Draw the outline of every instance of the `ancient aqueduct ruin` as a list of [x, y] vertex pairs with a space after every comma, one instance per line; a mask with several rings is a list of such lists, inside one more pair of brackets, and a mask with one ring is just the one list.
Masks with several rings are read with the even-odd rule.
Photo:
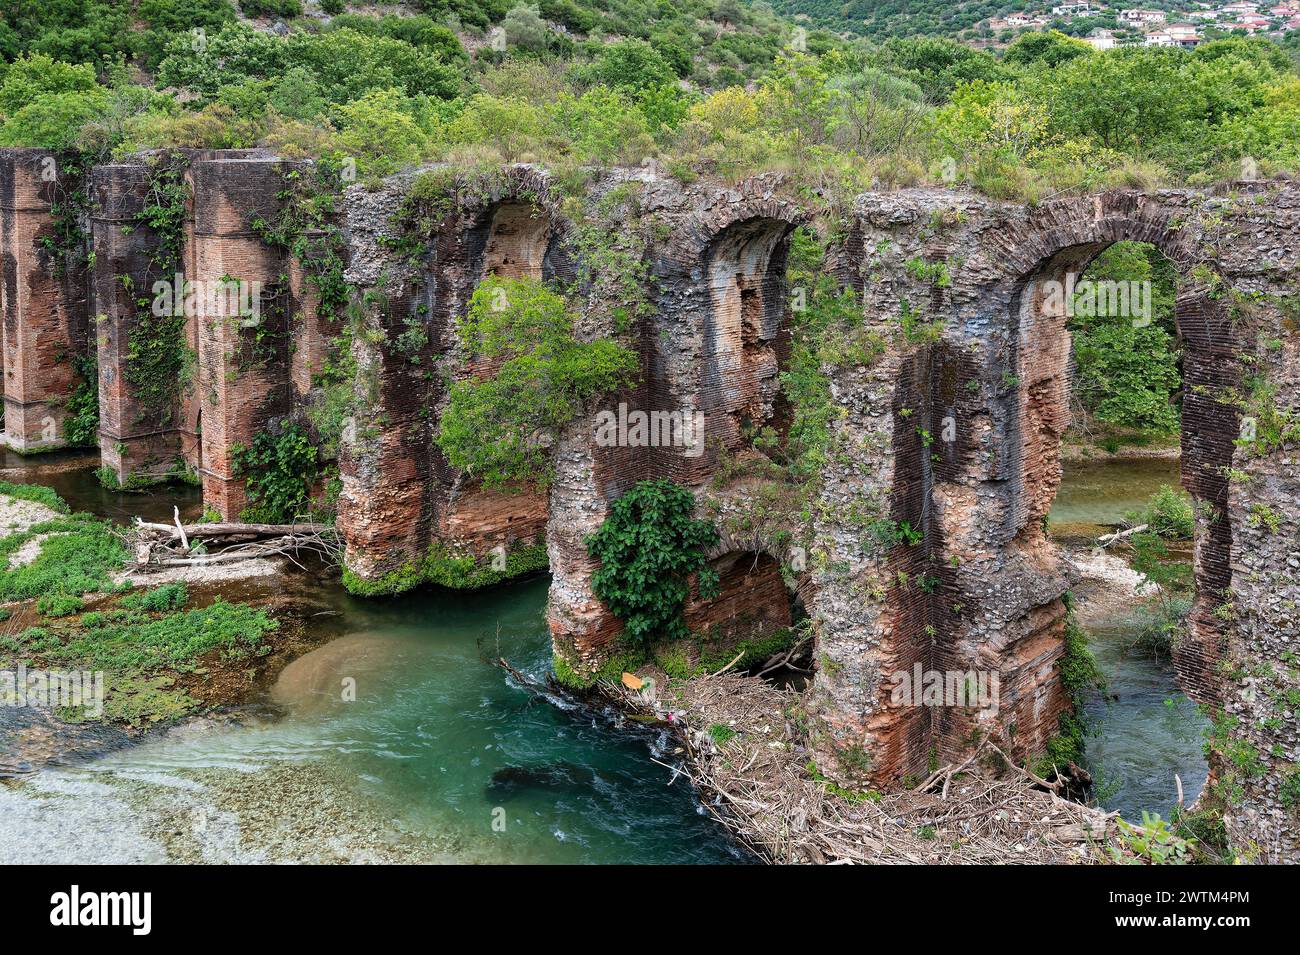
[[[860, 293], [867, 325], [893, 330], [912, 312], [944, 324], [941, 338], [917, 343], [892, 333], [883, 356], [832, 372], [841, 450], [828, 461], [811, 523], [779, 536], [723, 530], [720, 596], [688, 605], [689, 623], [753, 635], [790, 625], [789, 542], [808, 545], [794, 588], [816, 627], [818, 668], [809, 696], [832, 745], [859, 742], [872, 757], [871, 776], [886, 783], [961, 753], [976, 729], [996, 730], [1023, 755], [1040, 751], [1070, 702], [1059, 675], [1069, 575], [1044, 527], [1060, 476], [1060, 439], [1069, 419], [1069, 339], [1064, 311], [1042, 290], [1119, 239], [1152, 242], [1182, 275], [1176, 313], [1184, 353], [1183, 484], [1198, 502], [1192, 638], [1177, 648], [1175, 664], [1188, 694], [1229, 714], [1231, 745], [1247, 748], [1267, 771], [1244, 773], [1227, 821], [1232, 840], [1275, 859], [1300, 859], [1300, 823], [1279, 801], [1279, 782], [1300, 766], [1296, 711], [1300, 622], [1300, 462], [1294, 449], [1241, 441], [1243, 421], [1296, 411], [1300, 400], [1300, 185], [1253, 181], [1218, 191], [1117, 192], [1020, 206], [953, 191], [916, 190], [860, 195], [836, 250], [838, 277]], [[396, 177], [377, 190], [351, 187], [341, 210], [349, 281], [369, 333], [354, 337], [360, 406], [341, 450], [339, 519], [348, 568], [362, 579], [380, 579], [439, 545], [479, 554], [545, 541], [553, 579], [548, 616], [557, 654], [588, 673], [607, 657], [620, 625], [591, 593], [584, 537], [601, 524], [611, 501], [640, 479], [667, 476], [712, 497], [716, 513], [743, 512], [759, 489], [744, 479], [717, 486], [719, 456], [742, 451], [744, 423], [781, 423], [777, 376], [790, 349], [787, 237], [808, 213], [777, 178], [685, 184], [638, 169], [601, 172], [582, 199], [593, 207], [618, 186], [635, 185], [636, 227], [645, 231], [652, 313], [635, 328], [644, 371], [636, 389], [613, 399], [634, 408], [703, 410], [707, 449], [596, 447], [588, 420], [558, 436], [550, 492], [519, 496], [482, 490], [449, 468], [432, 441], [446, 380], [413, 365], [392, 343], [410, 320], [424, 324], [430, 356], [458, 375], [454, 322], [485, 274], [548, 277], [574, 272], [573, 226], [545, 171], [520, 165], [456, 194], [417, 257], [394, 251], [393, 222], [411, 178]], [[101, 459], [123, 482], [185, 466], [201, 475], [205, 503], [235, 517], [246, 499], [231, 450], [312, 400], [313, 381], [339, 320], [321, 318], [302, 263], [257, 238], [249, 221], [274, 215], [292, 164], [253, 150], [173, 153], [189, 186], [180, 256], [186, 278], [261, 280], [284, 328], [272, 361], [247, 362], [250, 331], [237, 320], [188, 319], [185, 333], [198, 358], [194, 385], [165, 410], [143, 402], [124, 374], [141, 290], [156, 280], [156, 234], [138, 222], [157, 156], [89, 171], [91, 260], [84, 273], [57, 269], [44, 238], [55, 228], [49, 154], [39, 150], [0, 151], [5, 435], [24, 452], [59, 445], [63, 407], [78, 381], [73, 355], [98, 353]], [[995, 710], [889, 706], [885, 675], [917, 664], [938, 669], [999, 672], [1002, 704]], [[865, 528], [876, 517], [905, 521], [923, 533], [921, 545], [878, 547]], [[905, 266], [918, 259], [946, 263], [945, 283]]]

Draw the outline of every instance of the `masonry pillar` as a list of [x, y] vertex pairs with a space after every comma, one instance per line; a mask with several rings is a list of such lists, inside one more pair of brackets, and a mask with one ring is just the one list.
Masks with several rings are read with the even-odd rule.
[[160, 398], [157, 393], [144, 394], [138, 377], [129, 366], [138, 325], [153, 307], [155, 280], [174, 282], [174, 275], [163, 276], [153, 261], [161, 239], [154, 230], [138, 222], [147, 201], [154, 169], [150, 165], [135, 163], [96, 166], [92, 183], [93, 206], [92, 227], [96, 254], [93, 277], [96, 346], [98, 351], [101, 461], [123, 486], [159, 480], [176, 469], [180, 451], [178, 400]]
[[5, 428], [3, 441], [20, 452], [44, 450], [65, 445], [66, 401], [81, 381], [76, 361], [86, 353], [87, 327], [85, 249], [78, 249], [65, 256], [57, 247], [55, 207], [81, 188], [80, 174], [60, 166], [52, 152], [40, 149], [14, 149], [0, 154], [0, 240], [3, 244], [3, 355]]
[[236, 452], [290, 410], [288, 317], [289, 299], [281, 252], [264, 244], [249, 227], [256, 218], [273, 218], [279, 211], [285, 164], [275, 159], [244, 157], [199, 160], [193, 163], [195, 280], [207, 286], [229, 286], [232, 280], [243, 283], [240, 294], [248, 298], [248, 309], [240, 307], [232, 294], [211, 296], [208, 307], [198, 318], [199, 387], [201, 416], [202, 484], [205, 504], [216, 508], [226, 519], [235, 519], [248, 503], [244, 479], [236, 474]]

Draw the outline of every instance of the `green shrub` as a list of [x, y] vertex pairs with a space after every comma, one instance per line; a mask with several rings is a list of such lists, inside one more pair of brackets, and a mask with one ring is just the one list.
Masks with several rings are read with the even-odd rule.
[[241, 515], [247, 521], [270, 523], [287, 523], [308, 512], [311, 490], [319, 472], [318, 452], [306, 432], [300, 426], [290, 425], [277, 434], [266, 431], [259, 432], [249, 447], [237, 446], [232, 457], [236, 475], [247, 479], [249, 505]]
[[48, 617], [62, 617], [80, 612], [84, 606], [82, 599], [76, 596], [58, 593], [42, 595], [36, 602], [36, 612]]
[[255, 18], [266, 17], [289, 18], [302, 15], [302, 9], [301, 0], [239, 0], [240, 9], [246, 16]]
[[120, 599], [117, 606], [128, 609], [157, 612], [162, 612], [181, 609], [188, 600], [188, 590], [185, 582], [173, 582], [150, 590], [132, 592]]
[[1143, 509], [1126, 515], [1126, 521], [1132, 526], [1147, 525], [1149, 532], [1167, 540], [1191, 540], [1195, 529], [1195, 514], [1190, 497], [1180, 490], [1164, 484], [1149, 500]]
[[503, 360], [493, 375], [451, 384], [449, 405], [441, 418], [437, 442], [450, 463], [491, 487], [511, 489], [528, 484], [546, 484], [549, 480], [546, 438], [552, 438], [593, 398], [630, 384], [639, 365], [636, 353], [609, 338], [579, 343], [574, 336], [574, 317], [561, 296], [537, 280], [488, 277], [474, 291], [468, 313], [457, 328], [462, 343], [470, 357]]
[[589, 555], [601, 564], [590, 579], [593, 591], [624, 624], [624, 639], [631, 648], [645, 649], [656, 641], [682, 639], [690, 634], [681, 615], [694, 578], [700, 595], [706, 599], [716, 596], [718, 577], [706, 560], [708, 549], [717, 544], [720, 535], [710, 523], [694, 518], [695, 497], [689, 490], [668, 480], [642, 481], [615, 501], [601, 528], [585, 540]]

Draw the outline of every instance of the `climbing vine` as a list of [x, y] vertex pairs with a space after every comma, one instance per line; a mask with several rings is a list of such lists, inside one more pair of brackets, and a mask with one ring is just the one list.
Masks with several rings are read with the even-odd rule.
[[250, 446], [238, 446], [233, 449], [232, 458], [235, 474], [246, 478], [249, 504], [240, 515], [245, 520], [261, 523], [286, 523], [306, 513], [309, 507], [311, 491], [319, 470], [317, 449], [303, 428], [290, 424], [274, 435], [269, 431], [259, 432]]
[[656, 641], [682, 639], [690, 635], [681, 612], [695, 579], [701, 598], [709, 599], [717, 595], [718, 577], [707, 562], [707, 551], [719, 542], [718, 531], [708, 522], [694, 518], [695, 497], [689, 490], [666, 479], [642, 481], [615, 501], [603, 525], [585, 541], [589, 555], [601, 564], [590, 579], [593, 591], [624, 624], [624, 640], [631, 648], [646, 650]]
[[[157, 159], [151, 171], [145, 204], [132, 221], [132, 228], [150, 230], [155, 236], [150, 248], [149, 287], [137, 289], [129, 275], [119, 275], [118, 279], [130, 294], [135, 295], [136, 319], [131, 330], [127, 347], [124, 375], [145, 414], [160, 423], [170, 423], [179, 409], [179, 398], [192, 379], [195, 358], [186, 340], [186, 318], [182, 307], [156, 307], [152, 287], [154, 281], [172, 282], [181, 271], [186, 203], [188, 199], [184, 160], [172, 156]], [[172, 289], [173, 303], [184, 294], [184, 289]]]
[[54, 274], [60, 276], [86, 267], [90, 261], [89, 243], [85, 228], [90, 212], [90, 201], [86, 175], [97, 159], [92, 153], [79, 150], [64, 150], [54, 156], [54, 174], [50, 212], [52, 230], [37, 239], [37, 244], [54, 257]]
[[98, 397], [98, 373], [96, 355], [93, 348], [88, 355], [73, 359], [80, 381], [65, 405], [64, 438], [70, 446], [94, 446], [98, 441], [99, 410]]
[[343, 168], [337, 160], [322, 157], [307, 170], [292, 169], [284, 177], [285, 187], [277, 194], [281, 211], [273, 219], [257, 216], [250, 223], [250, 229], [267, 244], [287, 251], [301, 263], [308, 283], [318, 292], [318, 313], [323, 320], [332, 321], [342, 318], [349, 299], [350, 287], [344, 278], [345, 260], [345, 242], [337, 220], [339, 197], [344, 186]]
[[1041, 776], [1049, 776], [1067, 767], [1071, 762], [1078, 763], [1082, 760], [1087, 736], [1090, 729], [1083, 707], [1086, 693], [1104, 686], [1105, 680], [1087, 643], [1087, 634], [1073, 618], [1073, 594], [1065, 594], [1067, 613], [1064, 632], [1065, 652], [1057, 663], [1062, 685], [1072, 699], [1072, 708], [1061, 714], [1058, 721], [1058, 732], [1046, 743], [1046, 752], [1036, 764], [1035, 771]]

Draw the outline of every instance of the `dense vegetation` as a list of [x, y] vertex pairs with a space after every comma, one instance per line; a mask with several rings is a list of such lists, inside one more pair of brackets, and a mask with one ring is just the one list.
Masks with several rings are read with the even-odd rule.
[[484, 280], [473, 293], [467, 315], [458, 325], [459, 338], [469, 361], [490, 363], [492, 372], [451, 384], [449, 405], [441, 417], [438, 445], [451, 463], [490, 487], [505, 488], [531, 483], [546, 483], [547, 451], [560, 429], [582, 410], [586, 400], [633, 383], [638, 357], [629, 349], [611, 338], [579, 343], [575, 338], [574, 317], [561, 294], [534, 279], [505, 279], [494, 276]]
[[698, 0], [685, 4], [549, 0], [538, 7], [508, 6], [505, 0], [424, 0], [419, 16], [293, 16], [297, 3], [276, 4], [289, 26], [242, 20], [228, 0], [144, 0], [136, 5], [95, 0], [19, 1], [0, 35], [0, 145], [34, 145], [101, 156], [169, 145], [236, 147], [264, 144], [290, 156], [326, 155], [349, 160], [364, 178], [435, 158], [474, 163], [534, 159], [554, 165], [657, 161], [672, 174], [739, 176], [765, 167], [797, 171], [808, 191], [837, 198], [872, 185], [965, 181], [994, 195], [1031, 197], [1122, 182], [1232, 177], [1247, 154], [1267, 173], [1300, 160], [1300, 80], [1289, 53], [1264, 40], [1224, 39], [1194, 50], [1128, 49], [1099, 53], [1058, 33], [1027, 35], [1000, 57], [943, 39], [889, 39], [880, 45], [800, 32], [768, 13], [727, 0]]
[[720, 538], [711, 523], [694, 518], [695, 498], [690, 490], [667, 480], [642, 481], [613, 502], [605, 522], [585, 541], [589, 554], [601, 564], [592, 576], [592, 590], [624, 624], [623, 644], [643, 651], [658, 639], [681, 639], [690, 635], [681, 614], [693, 584], [704, 598], [716, 595], [718, 577], [707, 561], [707, 552]]
[[[1077, 435], [1114, 448], [1124, 442], [1167, 441], [1178, 432], [1181, 376], [1174, 311], [1176, 273], [1171, 263], [1150, 244], [1119, 242], [1104, 250], [1079, 279], [1088, 292], [1076, 294], [1070, 324], [1076, 368], [1073, 376], [1074, 426]], [[1104, 282], [1128, 296], [1115, 308], [1117, 295], [1097, 293]]]
[[[0, 536], [0, 602], [15, 607], [19, 602], [33, 601], [23, 627], [11, 625], [0, 633], [0, 668], [11, 669], [19, 663], [53, 669], [104, 670], [107, 683], [103, 714], [89, 717], [79, 709], [60, 714], [69, 719], [101, 718], [139, 726], [179, 717], [199, 706], [199, 701], [178, 686], [177, 676], [204, 675], [203, 665], [224, 661], [243, 671], [246, 659], [265, 652], [265, 638], [279, 626], [264, 611], [218, 599], [202, 607], [187, 607], [191, 599], [184, 584], [167, 584], [151, 590], [135, 590], [119, 580], [130, 556], [119, 529], [88, 514], [70, 514], [66, 504], [48, 487], [0, 482], [0, 493], [10, 499], [34, 501], [52, 509], [58, 516]], [[0, 611], [6, 621], [16, 612], [7, 608]]]

